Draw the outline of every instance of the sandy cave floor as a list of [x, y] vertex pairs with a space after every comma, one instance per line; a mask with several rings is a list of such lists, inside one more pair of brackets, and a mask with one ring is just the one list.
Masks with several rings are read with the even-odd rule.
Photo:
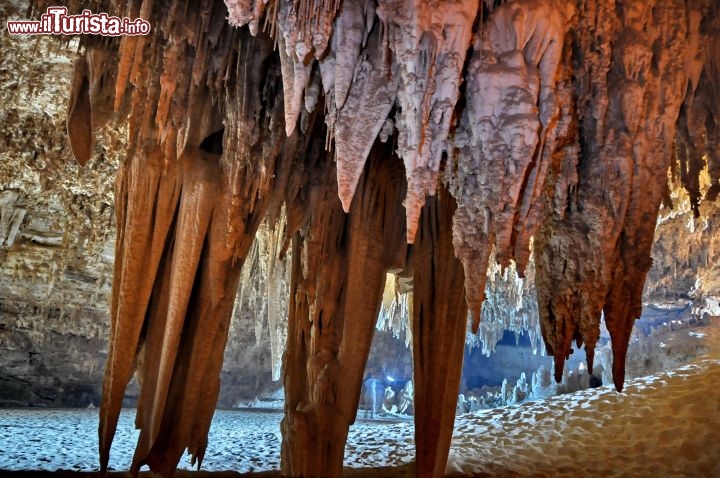
[[[619, 394], [608, 386], [509, 407], [486, 410], [457, 417], [447, 472], [450, 476], [626, 477], [720, 477], [720, 336], [716, 325], [709, 329], [709, 341], [719, 345], [707, 355], [674, 370], [628, 381], [624, 392]], [[97, 410], [0, 410], [0, 476], [39, 476], [37, 470], [87, 472], [97, 471]], [[210, 434], [210, 442], [203, 467], [212, 476], [278, 476], [280, 439], [279, 429], [280, 413], [251, 411], [217, 411]], [[412, 476], [413, 446], [413, 424], [361, 421], [351, 428], [346, 452], [347, 477]], [[124, 410], [112, 450], [111, 467], [117, 471], [128, 468], [137, 434], [132, 425], [134, 410]], [[202, 476], [207, 474], [180, 472], [178, 476]], [[189, 462], [184, 458], [180, 467], [189, 469]]]

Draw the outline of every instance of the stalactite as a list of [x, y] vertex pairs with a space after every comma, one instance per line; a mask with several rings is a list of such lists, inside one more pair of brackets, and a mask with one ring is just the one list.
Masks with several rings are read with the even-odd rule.
[[408, 242], [413, 242], [420, 212], [427, 194], [434, 194], [437, 182], [441, 156], [445, 148], [454, 108], [459, 96], [459, 89], [465, 57], [472, 33], [472, 27], [479, 3], [475, 0], [459, 2], [437, 2], [431, 5], [423, 1], [384, 0], [379, 2], [377, 14], [386, 28], [389, 45], [393, 52], [393, 75], [400, 84], [397, 93], [399, 112], [396, 116], [399, 131], [398, 144], [398, 153], [404, 160], [408, 185], [406, 207]]
[[[644, 32], [646, 23], [654, 23], [655, 35], [648, 38], [648, 48], [660, 44], [663, 48], [653, 55], [653, 66], [648, 55], [647, 63], [638, 65], [637, 56], [625, 56], [626, 79], [640, 82], [644, 79], [645, 92], [660, 92], [658, 101], [643, 97], [642, 114], [638, 115], [636, 100], [623, 99], [623, 116], [637, 124], [637, 133], [631, 151], [635, 171], [632, 180], [624, 228], [613, 253], [613, 271], [604, 311], [606, 323], [613, 342], [613, 379], [617, 389], [622, 390], [625, 372], [625, 357], [634, 321], [641, 315], [643, 285], [653, 261], [650, 256], [660, 202], [668, 186], [666, 173], [670, 162], [672, 143], [675, 137], [675, 127], [688, 79], [684, 66], [687, 50], [687, 13], [685, 3], [679, 0], [656, 5], [647, 15], [647, 20], [633, 17], [637, 10], [631, 7], [623, 11], [625, 31]], [[592, 370], [592, 355], [588, 355], [588, 368]]]
[[495, 351], [495, 346], [503, 338], [505, 331], [513, 331], [518, 338], [522, 333], [527, 333], [534, 353], [538, 353], [540, 349], [541, 335], [536, 296], [534, 288], [535, 278], [535, 266], [532, 260], [528, 266], [524, 278], [519, 277], [516, 266], [512, 261], [508, 268], [502, 268], [491, 254], [487, 275], [486, 290], [486, 299], [483, 303], [480, 324], [476, 338], [469, 337], [470, 345], [477, 345], [478, 338], [482, 343], [482, 352], [488, 356]]
[[[713, 147], [720, 139], [720, 65], [718, 43], [720, 36], [720, 23], [717, 5], [710, 5], [706, 2], [699, 2], [689, 12], [688, 50], [684, 67], [687, 77], [687, 91], [678, 121], [675, 154], [678, 165], [672, 171], [679, 177], [675, 178], [690, 194], [691, 205], [696, 216], [699, 217], [699, 207], [703, 199], [714, 201], [720, 192], [720, 153]], [[699, 176], [702, 170], [707, 167], [711, 180], [711, 186], [704, 196], [701, 192]]]
[[[270, 336], [269, 344], [271, 359], [272, 380], [277, 381], [281, 376], [281, 363], [287, 337], [287, 328], [286, 321], [288, 314], [289, 298], [291, 251], [283, 252], [282, 249], [286, 235], [287, 224], [283, 207], [277, 222], [270, 225], [268, 219], [261, 224], [243, 269], [236, 304], [236, 310], [251, 310], [254, 315], [254, 327], [256, 346], [261, 347], [262, 332], [266, 326]], [[234, 334], [244, 334], [243, 330], [237, 329]]]
[[76, 161], [83, 167], [90, 159], [94, 149], [94, 142], [93, 133], [105, 125], [110, 119], [112, 115], [113, 92], [105, 86], [109, 79], [106, 73], [108, 54], [104, 49], [96, 47], [88, 47], [84, 56], [75, 60], [66, 117], [66, 124], [69, 143]]
[[87, 63], [85, 58], [80, 58], [75, 61], [75, 70], [73, 76], [72, 85], [67, 114], [67, 129], [69, 142], [76, 160], [81, 166], [88, 162], [92, 153], [92, 148], [93, 142], [91, 129], [87, 126], [92, 124], [91, 111], [91, 104], [89, 92], [89, 82], [87, 76]]
[[119, 60], [117, 77], [117, 81], [115, 87], [115, 98], [113, 107], [115, 111], [119, 110], [129, 81], [130, 73], [137, 47], [138, 40], [138, 36], [124, 36], [121, 41], [119, 53]]
[[[195, 411], [197, 404], [198, 380], [184, 380], [180, 383], [175, 382], [180, 371], [189, 374], [205, 365], [211, 344], [202, 342], [214, 339], [213, 321], [205, 321], [202, 333], [198, 324], [190, 323], [201, 319], [205, 315], [193, 314], [194, 307], [208, 308], [209, 291], [202, 293], [203, 280], [191, 279], [201, 275], [201, 260], [220, 184], [219, 158], [209, 158], [201, 150], [188, 150], [179, 160], [182, 171], [180, 200], [177, 205], [173, 237], [163, 262], [163, 270], [156, 282], [154, 296], [145, 325], [144, 344], [140, 370], [142, 387], [138, 405], [137, 422], [140, 432], [132, 468], [136, 474], [141, 465], [146, 463], [163, 476], [170, 476], [185, 448], [190, 435], [188, 429], [197, 417], [177, 409], [185, 407]], [[172, 420], [173, 433], [167, 433], [168, 420]], [[190, 387], [190, 393], [185, 394], [179, 388]], [[199, 285], [200, 293], [192, 293]], [[186, 346], [191, 354], [183, 353]], [[199, 346], [189, 343], [199, 341]], [[196, 331], [187, 337], [188, 331]]]
[[290, 275], [290, 259], [287, 254], [281, 258], [280, 248], [283, 243], [282, 239], [286, 236], [286, 221], [283, 220], [270, 231], [271, 235], [266, 245], [266, 254], [270, 262], [268, 266], [267, 297], [267, 313], [270, 336], [272, 379], [279, 380], [281, 376], [281, 364], [287, 338], [287, 331], [286, 322], [288, 314], [288, 306]]
[[254, 27], [251, 27], [251, 31], [253, 35], [257, 34], [256, 29], [261, 17], [255, 15], [255, 3], [266, 3], [259, 0], [227, 0], [225, 1], [228, 11], [228, 21], [231, 25], [239, 27], [248, 24], [254, 24]]
[[[554, 144], [546, 144], [557, 122], [556, 99], [556, 76], [559, 69], [565, 31], [569, 28], [574, 9], [569, 3], [540, 0], [531, 2], [510, 2], [496, 9], [490, 17], [481, 37], [475, 40], [476, 50], [470, 60], [466, 93], [467, 111], [463, 118], [468, 139], [459, 143], [458, 165], [454, 193], [459, 205], [454, 221], [455, 248], [465, 267], [466, 285], [474, 330], [478, 328], [484, 293], [488, 258], [494, 245], [498, 262], [505, 266], [516, 256], [521, 259], [518, 270], [522, 274], [527, 261], [530, 238], [540, 223], [538, 217], [531, 217], [530, 212], [539, 201]], [[525, 242], [519, 245], [518, 236]]]
[[[334, 80], [334, 86], [335, 106], [337, 110], [341, 110], [347, 98], [349, 90], [353, 82], [356, 65], [360, 57], [361, 50], [367, 42], [368, 32], [372, 30], [372, 21], [374, 17], [374, 6], [370, 0], [344, 3], [338, 16], [335, 28], [336, 45], [333, 49], [336, 57]], [[375, 48], [380, 48], [377, 44]]]
[[116, 256], [111, 314], [111, 328], [99, 427], [101, 470], [107, 469], [111, 443], [115, 432], [125, 390], [133, 372], [134, 351], [138, 349], [141, 332], [150, 301], [154, 282], [156, 277], [180, 192], [179, 173], [175, 164], [165, 165], [161, 154], [156, 148], [145, 151], [141, 150], [126, 160], [118, 172], [116, 187], [116, 213], [117, 235]]
[[[406, 200], [408, 215], [408, 241], [412, 242], [419, 212], [426, 194], [434, 194], [440, 160], [450, 128], [453, 108], [458, 99], [463, 65], [477, 8], [477, 0], [464, 2], [441, 2], [441, 8], [427, 6], [422, 2], [381, 2], [378, 13], [386, 31], [374, 26], [374, 10], [369, 2], [348, 2], [339, 10], [332, 50], [323, 61], [325, 65], [323, 76], [325, 91], [334, 95], [334, 103], [329, 108], [329, 124], [337, 147], [339, 192], [344, 207], [347, 212], [359, 177], [372, 145], [394, 103], [398, 82], [406, 85], [397, 93], [400, 109], [401, 132], [399, 150], [405, 162], [408, 181], [412, 184]], [[300, 112], [303, 92], [309, 80], [312, 67], [309, 53], [314, 50], [316, 58], [322, 58], [330, 35], [330, 26], [338, 9], [337, 2], [321, 2], [310, 17], [304, 17], [301, 12], [308, 12], [310, 2], [281, 2], [279, 17], [280, 32], [278, 40], [283, 69], [287, 134], [291, 135]], [[231, 3], [231, 23], [238, 25], [252, 21], [251, 3]], [[384, 44], [380, 40], [381, 33], [388, 37], [394, 56], [385, 59]], [[415, 60], [419, 53], [427, 61], [419, 66]], [[393, 66], [391, 76], [386, 69], [391, 62]], [[368, 34], [375, 37], [367, 46]]]
[[[131, 469], [135, 475], [144, 463], [163, 476], [171, 476], [185, 448], [201, 463], [207, 443], [207, 434], [219, 391], [219, 376], [240, 270], [264, 213], [282, 194], [297, 141], [283, 142], [282, 120], [283, 104], [275, 99], [280, 80], [267, 81], [267, 73], [278, 64], [266, 60], [272, 53], [272, 43], [267, 39], [252, 42], [246, 37], [238, 43], [238, 72], [228, 84], [225, 123], [230, 133], [208, 142], [218, 131], [219, 115], [207, 86], [215, 81], [198, 81], [191, 59], [181, 55], [182, 38], [158, 55], [152, 52], [162, 44], [147, 43], [148, 50], [139, 53], [162, 64], [160, 79], [152, 79], [150, 64], [138, 69], [130, 112], [132, 153], [118, 178], [117, 208], [119, 225], [116, 277], [113, 299], [113, 325], [100, 424], [102, 468], [106, 468], [124, 389], [135, 366], [142, 386], [136, 422], [141, 431]], [[208, 46], [200, 36], [198, 46], [210, 56], [213, 44], [218, 47], [223, 62], [226, 58], [227, 39], [236, 35], [228, 28]], [[211, 28], [213, 12], [205, 10], [199, 21], [200, 29]], [[187, 95], [176, 95], [173, 102], [167, 101], [171, 91], [188, 91]], [[152, 102], [157, 108], [140, 108], [141, 98]], [[228, 70], [223, 66], [207, 73], [208, 77]], [[146, 154], [144, 149], [149, 144], [158, 144]], [[149, 263], [138, 263], [138, 257], [145, 257]], [[255, 130], [255, 135], [243, 134]]]
[[[354, 80], [344, 95], [344, 101], [330, 121], [334, 126], [334, 137], [337, 165], [338, 191], [344, 210], [348, 213], [360, 176], [364, 169], [366, 159], [394, 103], [397, 84], [394, 80], [388, 80], [389, 70], [387, 65], [389, 60], [384, 51], [379, 29], [374, 29], [361, 56], [354, 66], [354, 71], [348, 72]], [[345, 86], [342, 79], [342, 67], [336, 60], [334, 80], [335, 104], [338, 105], [337, 94]], [[338, 55], [342, 51], [339, 46]]]
[[[563, 362], [569, 353], [572, 340], [585, 345], [589, 371], [593, 365], [593, 355], [602, 309], [613, 341], [615, 386], [622, 390], [625, 355], [633, 322], [640, 315], [642, 286], [650, 264], [650, 251], [659, 204], [667, 186], [667, 171], [676, 121], [687, 80], [684, 64], [687, 53], [687, 14], [684, 2], [676, 1], [650, 7], [641, 3], [623, 4], [618, 17], [612, 1], [583, 6], [578, 28], [586, 29], [586, 22], [603, 25], [603, 30], [596, 29], [593, 36], [577, 37], [581, 68], [576, 73], [581, 100], [592, 113], [582, 117], [579, 131], [582, 146], [576, 169], [580, 175], [577, 184], [565, 183], [574, 155], [571, 148], [555, 166], [555, 198], [559, 200], [538, 239], [538, 296], [543, 332], [549, 352], [555, 356], [556, 380], [562, 376]], [[610, 38], [619, 38], [611, 46]]]
[[[281, 426], [283, 433], [282, 472], [291, 476], [341, 476], [343, 452], [349, 425], [355, 420], [363, 376], [381, 300], [386, 271], [390, 267], [404, 267], [405, 247], [401, 201], [404, 191], [399, 161], [384, 148], [373, 153], [360, 183], [350, 214], [346, 217], [336, 199], [337, 185], [326, 178], [335, 166], [319, 144], [307, 157], [319, 157], [320, 163], [304, 169], [310, 173], [306, 181], [314, 179], [312, 170], [322, 173], [323, 185], [306, 201], [295, 195], [290, 204], [301, 202], [301, 207], [288, 207], [288, 214], [302, 214], [309, 222], [293, 237], [293, 267], [287, 349], [284, 362], [286, 413]], [[288, 218], [289, 224], [298, 222]]]
[[178, 75], [177, 67], [183, 65], [178, 60], [178, 56], [183, 49], [179, 43], [170, 43], [163, 53], [164, 59], [164, 68], [159, 78], [160, 88], [160, 93], [155, 120], [155, 125], [160, 132], [164, 131], [167, 123], [170, 109], [170, 105], [176, 92]]
[[[507, 296], [486, 303], [487, 314], [501, 309], [522, 315], [521, 291], [533, 236], [540, 326], [559, 379], [573, 340], [585, 344], [590, 370], [602, 312], [613, 340], [615, 385], [621, 389], [629, 330], [637, 316], [660, 199], [665, 195], [673, 141], [677, 137], [675, 179], [686, 188], [696, 214], [720, 193], [720, 157], [713, 147], [720, 138], [720, 61], [718, 57], [718, 6], [710, 0], [656, 2], [540, 0], [487, 1], [347, 0], [228, 0], [203, 3], [139, 0], [101, 3], [108, 13], [125, 12], [151, 21], [150, 35], [117, 39], [83, 36], [68, 113], [69, 143], [81, 163], [93, 154], [92, 131], [112, 116], [128, 124], [129, 152], [117, 175], [116, 204], [118, 232], [110, 343], [99, 431], [102, 469], [106, 469], [122, 396], [134, 369], [143, 385], [136, 423], [141, 431], [132, 471], [144, 464], [169, 477], [185, 447], [201, 462], [218, 389], [222, 355], [241, 269], [261, 222], [277, 225], [285, 206], [287, 238], [275, 241], [271, 255], [283, 255], [293, 242], [288, 338], [283, 367], [287, 398], [282, 463], [284, 474], [313, 476], [340, 475], [346, 430], [355, 417], [362, 374], [388, 270], [412, 293], [413, 346], [416, 363], [418, 476], [438, 476], [444, 472], [461, 363], [467, 299], [476, 330], [485, 294], [501, 278], [515, 284]], [[281, 321], [282, 303], [268, 306], [269, 321]], [[442, 157], [447, 156], [444, 183], [435, 197]], [[501, 326], [486, 321], [485, 337], [499, 335]], [[72, 0], [70, 11], [79, 10], [86, 2]], [[702, 171], [711, 179], [705, 190], [699, 177]], [[270, 35], [257, 35], [262, 21]]]
[[416, 476], [427, 477], [439, 477], [444, 476], [453, 428], [463, 357], [467, 307], [464, 295], [464, 281], [462, 264], [455, 256], [452, 241], [452, 218], [456, 208], [454, 198], [441, 187], [439, 194], [427, 200], [420, 220], [417, 240], [412, 251], [413, 277], [413, 351], [415, 398], [414, 404], [416, 455]]
[[[383, 294], [383, 298], [376, 328], [379, 331], [384, 331], [392, 333], [394, 337], [405, 342], [406, 347], [410, 347], [412, 340], [411, 320], [412, 314], [412, 292], [407, 290], [407, 280], [390, 273], [386, 277], [385, 288]], [[411, 289], [411, 280], [409, 286]]]
[[285, 20], [289, 14], [287, 9], [281, 7], [280, 16], [281, 31], [277, 38], [281, 62], [285, 109], [285, 125], [287, 136], [291, 135], [295, 129], [303, 105], [304, 91], [310, 80], [313, 62], [303, 56], [298, 58], [294, 49], [294, 45], [285, 33], [286, 29]]

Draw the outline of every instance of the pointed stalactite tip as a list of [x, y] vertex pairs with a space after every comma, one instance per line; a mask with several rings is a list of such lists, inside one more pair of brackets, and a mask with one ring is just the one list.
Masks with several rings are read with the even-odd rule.
[[285, 129], [287, 138], [291, 137], [295, 130], [297, 120], [297, 116], [287, 115], [286, 113], [286, 118]]
[[[481, 317], [482, 301], [483, 303], [484, 298], [476, 299], [478, 298], [471, 299], [468, 295], [467, 299], [468, 307], [470, 311], [471, 329], [473, 334], [478, 334], [479, 328]], [[466, 297], [467, 295], [467, 289], [466, 291]]]
[[342, 204], [343, 211], [346, 213], [349, 213], [353, 197], [353, 193], [343, 193], [339, 192], [339, 197]]
[[418, 226], [419, 225], [422, 208], [424, 204], [424, 200], [420, 200], [417, 196], [413, 195], [409, 189], [408, 194], [405, 201], [406, 217], [407, 244], [414, 244]]
[[561, 355], [556, 354], [554, 357], [554, 378], [557, 384], [562, 382], [563, 375], [565, 362], [565, 358]]

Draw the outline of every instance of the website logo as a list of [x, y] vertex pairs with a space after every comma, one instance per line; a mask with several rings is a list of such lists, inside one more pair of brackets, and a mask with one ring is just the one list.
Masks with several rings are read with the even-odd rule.
[[7, 21], [7, 31], [12, 35], [40, 35], [44, 34], [61, 35], [70, 35], [85, 34], [109, 36], [131, 35], [129, 36], [146, 35], [150, 32], [150, 23], [140, 18], [133, 20], [126, 17], [122, 18], [115, 16], [110, 16], [106, 13], [93, 14], [90, 10], [86, 9], [79, 15], [69, 15], [66, 7], [55, 6], [47, 9], [46, 13], [42, 14], [39, 21]]

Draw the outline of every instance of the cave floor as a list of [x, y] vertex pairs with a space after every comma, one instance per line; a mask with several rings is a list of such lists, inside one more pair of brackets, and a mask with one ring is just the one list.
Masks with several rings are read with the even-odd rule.
[[[622, 394], [607, 386], [521, 404], [462, 415], [457, 418], [447, 471], [449, 476], [546, 477], [600, 476], [605, 477], [720, 477], [720, 328], [717, 321], [704, 329], [707, 344], [713, 345], [707, 354], [672, 370], [629, 380]], [[97, 411], [0, 410], [0, 469], [45, 471], [0, 471], [0, 477], [96, 477], [96, 439]], [[276, 477], [279, 464], [279, 413], [227, 412], [218, 412], [222, 426], [211, 430], [209, 448], [201, 472], [177, 471], [178, 478], [205, 477]], [[346, 477], [413, 477], [413, 428], [411, 423], [389, 423], [361, 421], [351, 428], [346, 454]], [[128, 468], [136, 433], [132, 428], [133, 410], [123, 412], [111, 458], [111, 467], [118, 471]], [[74, 469], [78, 472], [53, 472], [61, 469]], [[110, 473], [112, 477], [128, 476], [122, 473]], [[184, 458], [181, 467], [189, 467]], [[22, 414], [27, 420], [16, 420]]]
[[[279, 471], [272, 471], [241, 473], [233, 471], [200, 471], [178, 470], [175, 475], [176, 478], [240, 478], [244, 477], [253, 478], [278, 478], [282, 477]], [[361, 478], [366, 477], [381, 478], [408, 477], [413, 476], [409, 466], [403, 467], [361, 468], [358, 469], [348, 468], [344, 471], [344, 478]], [[49, 471], [0, 471], [0, 477], [6, 478], [95, 478], [99, 476], [99, 472]], [[130, 474], [126, 472], [111, 472], [106, 475], [107, 478], [130, 478]], [[139, 476], [145, 478], [158, 478], [156, 474], [149, 472], [141, 472]]]

